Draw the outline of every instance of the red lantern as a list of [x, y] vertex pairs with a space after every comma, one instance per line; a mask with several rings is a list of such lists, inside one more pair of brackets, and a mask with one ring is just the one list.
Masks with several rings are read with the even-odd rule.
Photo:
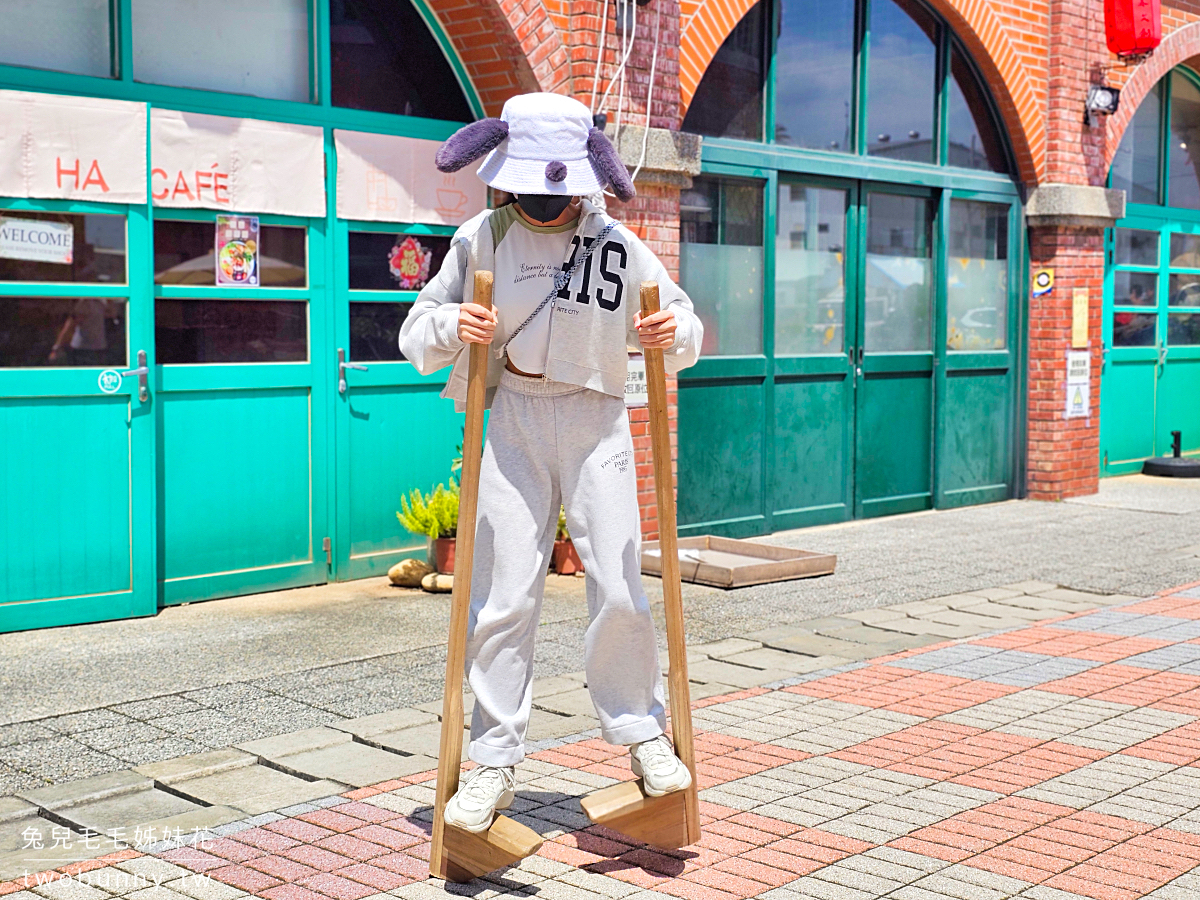
[[1147, 55], [1159, 45], [1162, 35], [1160, 0], [1106, 0], [1104, 5], [1106, 34], [1108, 48], [1119, 57]]

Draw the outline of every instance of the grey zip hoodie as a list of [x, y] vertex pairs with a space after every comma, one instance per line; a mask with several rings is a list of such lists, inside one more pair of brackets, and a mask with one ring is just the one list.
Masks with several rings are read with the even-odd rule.
[[[623, 398], [629, 349], [640, 350], [633, 317], [640, 308], [640, 284], [646, 280], [659, 284], [661, 308], [673, 310], [677, 326], [674, 343], [663, 355], [668, 375], [696, 363], [704, 331], [687, 295], [670, 279], [662, 263], [630, 229], [618, 224], [567, 285], [570, 299], [556, 298], [538, 316], [552, 316], [545, 377]], [[488, 210], [472, 218], [457, 230], [438, 274], [421, 291], [401, 329], [398, 347], [423, 376], [449, 365], [454, 366], [441, 396], [453, 398], [460, 412], [465, 406], [469, 354], [458, 334], [459, 304], [472, 301], [475, 270], [494, 270], [494, 248]], [[586, 245], [613, 219], [585, 199], [576, 233]], [[489, 408], [506, 361], [492, 352], [512, 336], [498, 328], [488, 355], [487, 404]], [[590, 291], [580, 299], [581, 287], [586, 277]]]

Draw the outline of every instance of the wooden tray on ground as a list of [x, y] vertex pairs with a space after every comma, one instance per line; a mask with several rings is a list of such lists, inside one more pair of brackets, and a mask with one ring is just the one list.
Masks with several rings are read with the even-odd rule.
[[[726, 589], [778, 581], [798, 579], [834, 573], [837, 556], [709, 535], [689, 538], [681, 538], [678, 542], [682, 580]], [[661, 558], [658, 541], [649, 541], [642, 544], [642, 573], [661, 577]]]

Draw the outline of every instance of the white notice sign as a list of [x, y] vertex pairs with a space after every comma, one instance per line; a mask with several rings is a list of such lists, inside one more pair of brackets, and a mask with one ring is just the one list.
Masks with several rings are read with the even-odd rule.
[[13, 218], [0, 218], [0, 258], [64, 264], [71, 264], [73, 260], [73, 224]]
[[1075, 418], [1088, 417], [1090, 413], [1090, 353], [1086, 351], [1068, 351], [1065, 406], [1065, 418]]
[[648, 391], [645, 362], [643, 354], [630, 354], [625, 389], [625, 404], [627, 408], [644, 407], [648, 405]]

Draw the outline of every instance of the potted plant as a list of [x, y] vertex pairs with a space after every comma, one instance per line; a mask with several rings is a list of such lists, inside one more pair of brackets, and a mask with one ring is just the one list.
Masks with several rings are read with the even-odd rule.
[[415, 488], [409, 496], [401, 498], [402, 511], [396, 514], [404, 528], [415, 534], [424, 534], [429, 538], [431, 546], [429, 562], [442, 574], [452, 574], [454, 569], [454, 555], [459, 506], [459, 485], [452, 477], [449, 488], [440, 483], [431, 493], [423, 494]]
[[560, 506], [560, 511], [553, 550], [553, 563], [555, 571], [561, 575], [573, 575], [583, 571], [583, 565], [570, 537], [567, 527], [564, 508]]

